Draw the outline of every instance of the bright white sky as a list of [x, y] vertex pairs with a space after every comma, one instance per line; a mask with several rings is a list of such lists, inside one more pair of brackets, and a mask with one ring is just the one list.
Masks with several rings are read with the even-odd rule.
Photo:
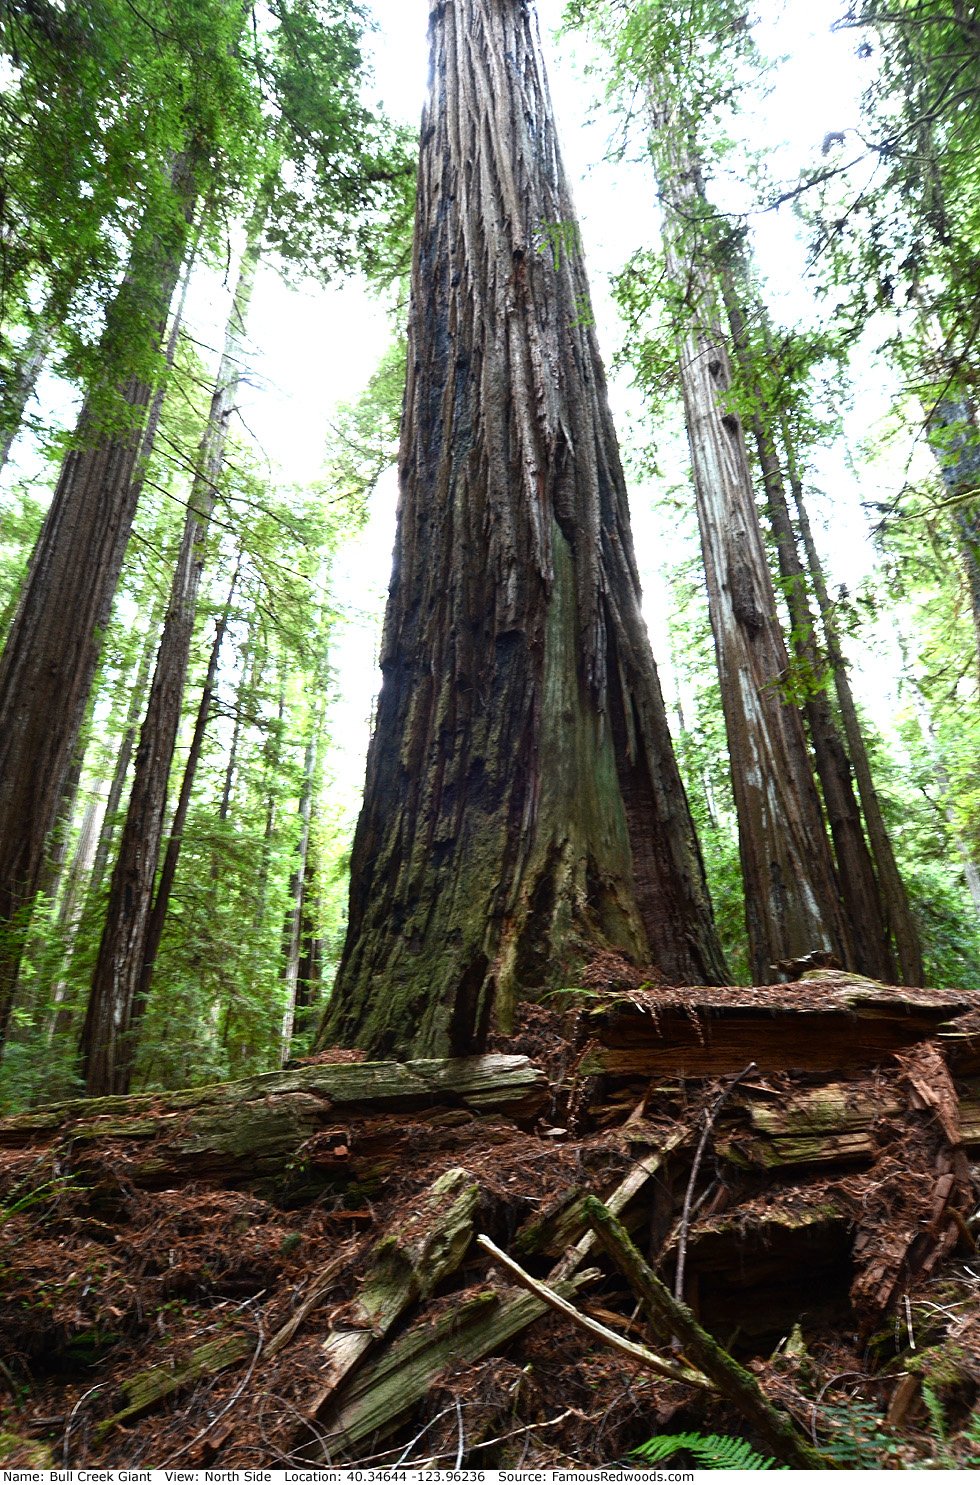
[[[334, 407], [357, 396], [387, 345], [390, 332], [383, 311], [358, 283], [301, 292], [286, 289], [272, 271], [264, 271], [257, 285], [250, 325], [253, 371], [250, 390], [241, 398], [244, 423], [288, 484], [316, 478]], [[609, 279], [637, 247], [656, 244], [658, 233], [653, 183], [641, 166], [603, 163], [608, 123], [587, 124], [593, 86], [581, 76], [582, 42], [554, 43], [551, 34], [560, 21], [564, 0], [538, 0], [553, 99], [580, 217], [600, 342], [608, 362], [619, 340], [619, 322], [609, 294]], [[854, 34], [830, 32], [844, 0], [759, 0], [757, 37], [764, 54], [787, 58], [775, 75], [772, 94], [751, 120], [752, 143], [768, 150], [772, 175], [791, 178], [813, 158], [826, 132], [850, 128], [857, 120], [857, 97], [866, 80], [865, 67], [854, 58]], [[339, 694], [332, 720], [337, 791], [355, 808], [362, 781], [369, 712], [379, 679], [374, 662], [374, 644], [390, 568], [395, 493], [393, 476], [378, 489], [369, 531], [342, 557], [338, 595], [354, 612], [334, 652]], [[417, 123], [426, 86], [428, 0], [371, 0], [381, 31], [376, 41], [376, 91], [392, 116]], [[803, 280], [805, 250], [788, 207], [758, 219], [755, 246], [760, 269], [769, 282], [775, 316], [789, 323], [808, 317], [813, 299]], [[855, 583], [872, 560], [860, 499], [872, 495], [865, 472], [859, 493], [844, 454], [828, 453], [820, 472], [821, 484], [833, 501], [833, 533], [825, 543], [835, 579]], [[653, 488], [632, 487], [633, 524], [655, 654], [666, 670], [665, 599], [657, 568], [678, 555], [665, 516], [652, 508]], [[201, 275], [192, 285], [188, 311], [191, 332], [217, 349], [228, 306], [228, 290], [212, 275]], [[863, 437], [885, 408], [885, 386], [872, 375], [864, 379], [851, 421], [855, 437]], [[621, 442], [628, 443], [630, 420], [640, 413], [637, 396], [621, 376], [610, 387]], [[664, 460], [670, 479], [685, 480], [687, 451], [680, 439]], [[878, 698], [888, 711], [887, 680], [877, 686]], [[818, 520], [829, 513], [829, 502], [816, 502]]]

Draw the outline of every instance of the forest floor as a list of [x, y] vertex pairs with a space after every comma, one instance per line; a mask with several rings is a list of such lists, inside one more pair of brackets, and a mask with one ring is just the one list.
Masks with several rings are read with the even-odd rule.
[[[676, 1381], [647, 1369], [650, 1349], [675, 1369], [708, 1371], [704, 1359], [657, 1328], [589, 1223], [588, 1194], [607, 1202], [668, 1289], [682, 1263], [686, 1305], [803, 1440], [840, 1468], [976, 1467], [980, 1462], [980, 1268], [977, 1260], [980, 1130], [980, 994], [892, 989], [828, 970], [789, 985], [721, 991], [652, 986], [611, 957], [592, 966], [589, 987], [554, 1010], [526, 1005], [514, 1036], [495, 1038], [487, 1057], [450, 1064], [366, 1064], [356, 1052], [327, 1052], [287, 1072], [207, 1090], [68, 1104], [0, 1120], [0, 1462], [3, 1466], [272, 1468], [315, 1462], [534, 1469], [637, 1464], [630, 1452], [657, 1434], [727, 1435], [774, 1454], [727, 1383]], [[480, 1233], [609, 1334], [590, 1333], [512, 1281]]]

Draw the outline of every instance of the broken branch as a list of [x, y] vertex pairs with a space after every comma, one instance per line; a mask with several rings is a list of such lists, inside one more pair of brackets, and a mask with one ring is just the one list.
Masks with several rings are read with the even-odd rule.
[[630, 1285], [658, 1333], [678, 1335], [689, 1357], [700, 1367], [718, 1390], [732, 1402], [783, 1462], [797, 1469], [827, 1469], [834, 1465], [800, 1437], [790, 1419], [767, 1400], [753, 1377], [696, 1322], [687, 1306], [678, 1302], [650, 1269], [620, 1223], [596, 1197], [588, 1197], [585, 1206], [587, 1218], [598, 1239]]
[[694, 1370], [664, 1359], [619, 1335], [597, 1321], [582, 1313], [548, 1286], [529, 1275], [488, 1237], [481, 1235], [475, 1240], [499, 1267], [503, 1268], [515, 1281], [550, 1307], [570, 1320], [579, 1328], [660, 1376], [705, 1390], [713, 1390], [712, 1385], [707, 1378]]

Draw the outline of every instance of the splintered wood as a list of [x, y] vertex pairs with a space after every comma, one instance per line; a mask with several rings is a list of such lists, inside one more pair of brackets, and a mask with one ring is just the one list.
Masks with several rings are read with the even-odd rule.
[[[752, 1434], [798, 1462], [810, 1447], [788, 1391], [765, 1397], [777, 1373], [752, 1373], [793, 1334], [795, 1348], [848, 1345], [861, 1357], [874, 1335], [908, 1336], [922, 1323], [916, 1296], [976, 1247], [980, 1137], [980, 994], [897, 989], [826, 969], [790, 985], [721, 990], [630, 986], [554, 1009], [528, 1007], [520, 1031], [484, 1057], [376, 1064], [335, 1052], [294, 1070], [202, 1089], [62, 1104], [0, 1120], [0, 1201], [19, 1201], [35, 1186], [49, 1195], [5, 1224], [4, 1368], [42, 1367], [45, 1351], [103, 1327], [147, 1340], [85, 1364], [84, 1379], [66, 1392], [55, 1450], [77, 1466], [128, 1461], [136, 1439], [156, 1438], [151, 1454], [223, 1466], [397, 1459], [418, 1434], [422, 1458], [452, 1463], [460, 1444], [432, 1442], [433, 1418], [464, 1416], [458, 1387], [480, 1385], [487, 1440], [516, 1438], [533, 1460], [568, 1463], [547, 1417], [587, 1438], [590, 1399], [602, 1399], [603, 1417], [636, 1391], [646, 1399], [636, 1415], [737, 1426], [711, 1413], [720, 1395]], [[666, 1335], [638, 1316], [638, 1302], [663, 1309], [673, 1285], [684, 1294]], [[198, 1305], [173, 1339], [156, 1295], [173, 1293]], [[641, 1256], [618, 1274], [597, 1234], [605, 1221], [621, 1269], [629, 1235]], [[903, 1419], [919, 1394], [889, 1384], [883, 1395]], [[474, 1463], [508, 1468], [518, 1457], [489, 1442]], [[558, 1391], [535, 1401], [535, 1386], [571, 1356]], [[692, 1337], [699, 1355], [668, 1350], [679, 1333]], [[610, 1460], [639, 1441], [624, 1424]], [[10, 1427], [31, 1435], [30, 1416], [15, 1411]], [[286, 1397], [274, 1428], [262, 1409]]]

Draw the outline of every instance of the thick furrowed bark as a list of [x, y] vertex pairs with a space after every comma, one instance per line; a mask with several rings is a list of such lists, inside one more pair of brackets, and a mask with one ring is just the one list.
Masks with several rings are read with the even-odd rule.
[[264, 211], [253, 219], [234, 298], [208, 421], [201, 444], [156, 665], [135, 762], [133, 786], [112, 879], [106, 918], [81, 1044], [86, 1089], [91, 1095], [126, 1092], [128, 1088], [135, 1050], [136, 1030], [133, 1013], [139, 991], [168, 793], [169, 776], [179, 728], [205, 551], [205, 539], [215, 500], [225, 441], [242, 369], [242, 343], [258, 260]]
[[[150, 400], [151, 386], [133, 375], [120, 388], [120, 405], [126, 415], [107, 429], [88, 404], [81, 411], [73, 449], [66, 456], [50, 508], [32, 556], [30, 568], [0, 664], [0, 926], [6, 939], [0, 951], [0, 1037], [4, 1033], [26, 922], [36, 893], [46, 837], [52, 826], [97, 665], [102, 635], [107, 625], [140, 490], [136, 472], [142, 423]], [[184, 158], [173, 167], [174, 192], [182, 206], [168, 241], [158, 238], [135, 249], [130, 274], [120, 290], [110, 318], [124, 322], [135, 297], [136, 331], [145, 347], [159, 344], [184, 253], [187, 226], [193, 210], [193, 186], [188, 162]]]
[[518, 994], [537, 995], [564, 981], [596, 942], [656, 962], [672, 980], [724, 982], [698, 845], [672, 750], [656, 673], [642, 621], [624, 482], [588, 305], [588, 287], [541, 64], [536, 19], [520, 0], [466, 0], [433, 10], [431, 92], [423, 120], [406, 398], [401, 445], [399, 526], [382, 653], [383, 682], [352, 866], [350, 929], [335, 994], [319, 1039], [361, 1043], [377, 1051], [474, 1049], [484, 1037], [493, 1005], [504, 1024]]
[[799, 711], [784, 695], [789, 666], [763, 543], [741, 421], [726, 405], [731, 374], [714, 277], [701, 257], [690, 226], [702, 216], [694, 162], [677, 140], [668, 109], [650, 97], [652, 138], [665, 213], [664, 243], [668, 274], [685, 292], [691, 323], [677, 335], [680, 367], [712, 627], [717, 655], [737, 815], [752, 977], [757, 984], [771, 978], [771, 965], [818, 948], [830, 950], [847, 963], [853, 958]]
[[773, 436], [773, 417], [757, 381], [744, 309], [739, 294], [740, 274], [722, 267], [722, 284], [737, 359], [754, 408], [750, 421], [765, 485], [767, 509], [777, 549], [778, 563], [791, 623], [793, 644], [808, 690], [803, 702], [830, 827], [853, 954], [854, 969], [891, 984], [897, 976], [871, 855], [864, 836], [859, 808], [852, 784], [850, 762], [836, 728], [822, 681], [824, 667], [817, 646], [805, 576], [789, 514], [781, 467]]

